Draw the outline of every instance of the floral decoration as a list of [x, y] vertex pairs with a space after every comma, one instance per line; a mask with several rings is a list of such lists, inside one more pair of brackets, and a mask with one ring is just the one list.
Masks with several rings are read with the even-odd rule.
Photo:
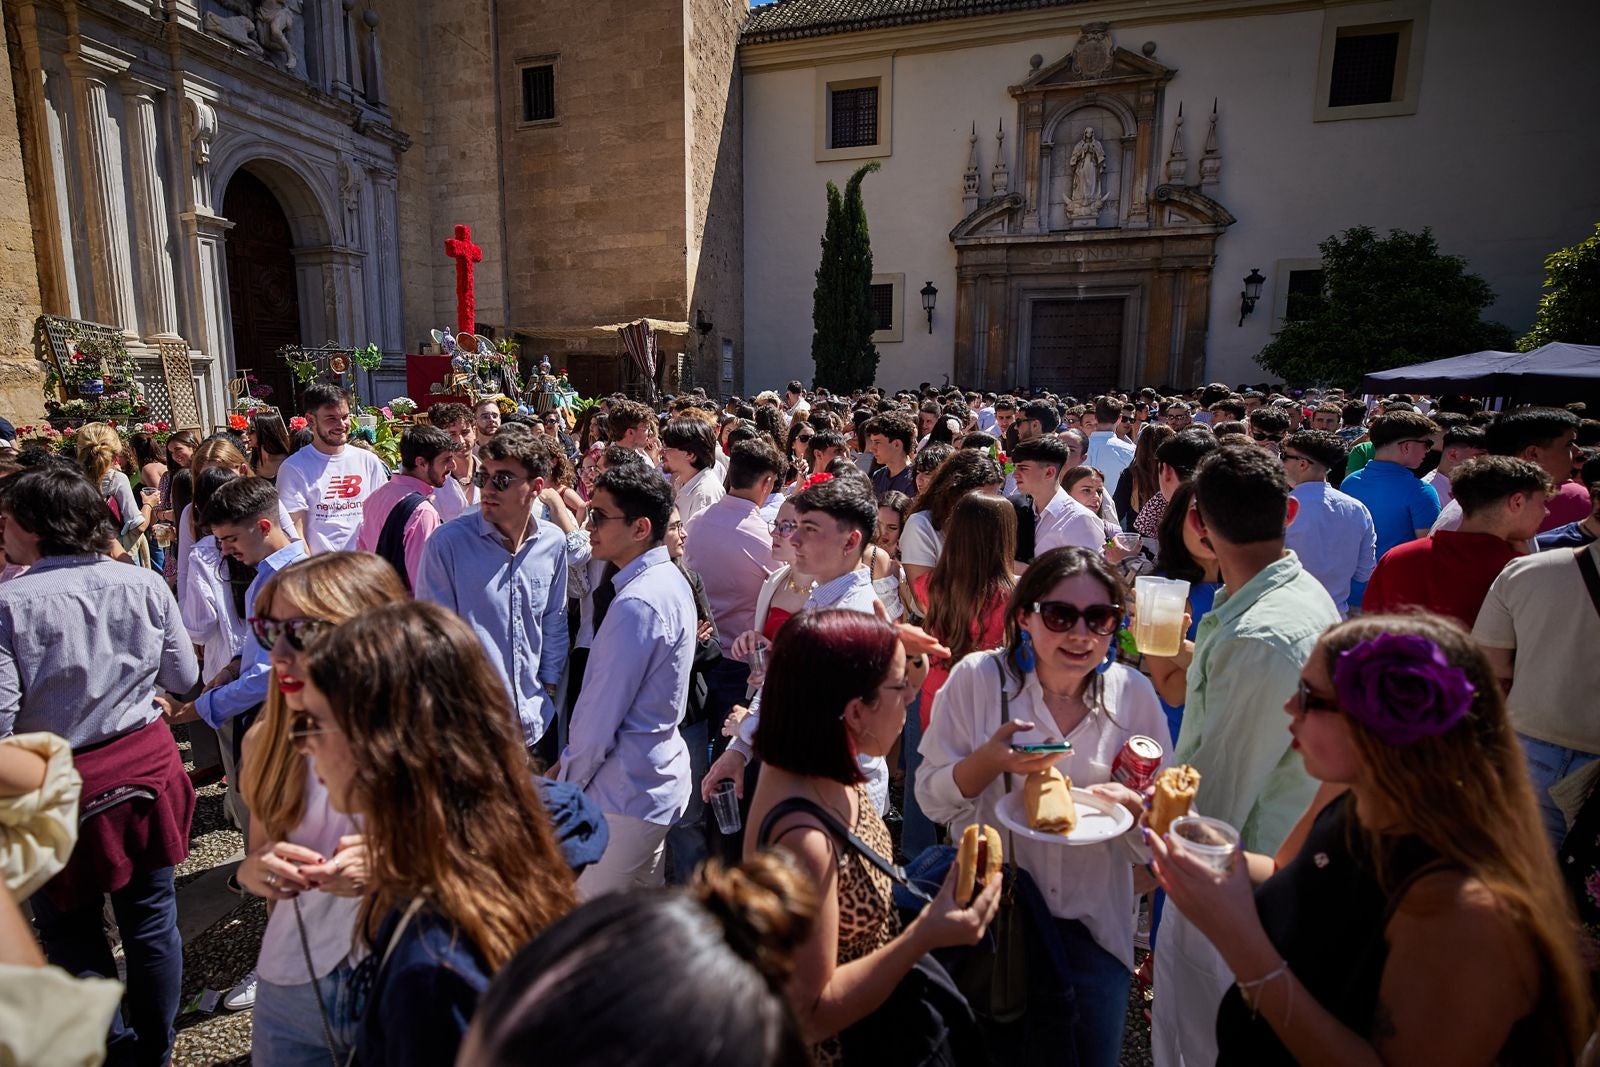
[[298, 432], [307, 428], [309, 422], [305, 417], [296, 415], [291, 417], [288, 423], [288, 428], [293, 432]]
[[802, 491], [806, 490], [833, 480], [835, 476], [833, 474], [825, 472], [819, 472], [808, 477], [802, 485]]
[[228, 420], [229, 427], [234, 431], [243, 432], [249, 427], [250, 423], [248, 418], [242, 414], [234, 413], [229, 415]]
[[1340, 654], [1334, 668], [1333, 679], [1340, 707], [1390, 745], [1403, 746], [1448, 731], [1468, 715], [1476, 690], [1463, 668], [1451, 664], [1437, 643], [1416, 635], [1382, 634]]

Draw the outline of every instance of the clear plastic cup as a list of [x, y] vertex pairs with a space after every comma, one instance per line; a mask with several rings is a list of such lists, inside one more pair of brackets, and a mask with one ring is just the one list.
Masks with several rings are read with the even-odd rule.
[[1141, 653], [1154, 656], [1174, 656], [1181, 650], [1184, 638], [1183, 618], [1189, 590], [1188, 581], [1140, 575], [1135, 581], [1136, 614], [1134, 636], [1136, 646]]
[[1174, 819], [1169, 827], [1168, 838], [1174, 845], [1218, 872], [1226, 872], [1231, 869], [1233, 858], [1240, 845], [1240, 834], [1235, 828], [1219, 819], [1200, 815], [1189, 814]]
[[1117, 532], [1113, 538], [1114, 543], [1123, 551], [1131, 553], [1138, 551], [1142, 545], [1143, 539], [1139, 533], [1131, 531]]
[[719, 782], [711, 797], [711, 806], [720, 832], [725, 836], [738, 833], [742, 827], [739, 799], [736, 793], [736, 782], [730, 778]]

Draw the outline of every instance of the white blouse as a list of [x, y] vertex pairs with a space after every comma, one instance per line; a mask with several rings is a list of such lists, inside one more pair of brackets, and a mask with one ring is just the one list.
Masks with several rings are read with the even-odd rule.
[[943, 547], [943, 537], [933, 526], [930, 514], [925, 511], [909, 515], [903, 526], [900, 543], [900, 558], [903, 565], [932, 567], [937, 563]]
[[[1032, 875], [1054, 916], [1082, 921], [1099, 945], [1132, 969], [1135, 913], [1132, 865], [1149, 861], [1136, 826], [1118, 839], [1097, 845], [1065, 846], [1037, 842], [1008, 833], [993, 811], [1006, 790], [999, 777], [975, 798], [964, 797], [954, 779], [954, 765], [988, 741], [1001, 724], [1000, 669], [1006, 649], [970, 655], [957, 664], [934, 700], [930, 722], [919, 747], [922, 760], [915, 781], [916, 797], [927, 816], [950, 827], [953, 836], [975, 821], [991, 825], [1001, 832], [1007, 856]], [[1076, 788], [1111, 782], [1111, 764], [1128, 738], [1139, 734], [1154, 738], [1168, 758], [1172, 748], [1167, 722], [1152, 684], [1143, 675], [1119, 662], [1102, 675], [1103, 702], [1066, 736], [1074, 750], [1057, 765]], [[1017, 745], [1052, 740], [1054, 727], [1035, 673], [1028, 674], [1018, 693], [1014, 674], [1004, 672], [1011, 719], [1035, 722], [1035, 729], [1015, 734]], [[1024, 782], [1012, 775], [1011, 789], [1020, 792]]]

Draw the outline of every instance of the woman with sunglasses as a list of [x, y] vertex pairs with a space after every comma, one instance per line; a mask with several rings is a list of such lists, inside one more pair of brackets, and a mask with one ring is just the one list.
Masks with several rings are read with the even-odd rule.
[[269, 901], [269, 917], [257, 963], [252, 1060], [268, 1067], [323, 1067], [331, 1051], [341, 1063], [353, 1043], [355, 1019], [348, 1009], [355, 927], [367, 878], [367, 858], [359, 820], [336, 809], [302, 749], [308, 724], [304, 707], [302, 653], [329, 628], [386, 604], [408, 599], [394, 569], [375, 554], [331, 552], [291, 565], [269, 579], [258, 594], [251, 626], [270, 659], [272, 675], [262, 714], [246, 735], [241, 784], [250, 812], [248, 853], [237, 874], [243, 888]]
[[1541, 824], [1522, 753], [1489, 662], [1463, 629], [1442, 617], [1426, 614], [1363, 617], [1327, 629], [1302, 669], [1299, 691], [1285, 703], [1289, 731], [1309, 773], [1323, 783], [1314, 803], [1274, 857], [1237, 852], [1226, 872], [1214, 870], [1166, 840], [1151, 838], [1154, 869], [1171, 899], [1221, 953], [1237, 983], [1224, 997], [1215, 1023], [1219, 1064], [1277, 1065], [1422, 1064], [1574, 1064], [1594, 1024], [1587, 977], [1578, 953], [1578, 928]]
[[[935, 701], [916, 776], [916, 796], [924, 812], [956, 834], [974, 821], [999, 826], [994, 807], [1009, 790], [1022, 790], [1025, 776], [1056, 764], [1072, 783], [1140, 815], [1143, 798], [1111, 778], [1111, 765], [1129, 738], [1140, 734], [1154, 739], [1166, 754], [1172, 748], [1164, 714], [1149, 680], [1116, 660], [1113, 641], [1127, 608], [1127, 591], [1099, 553], [1066, 546], [1037, 557], [1019, 581], [1006, 612], [1006, 648], [970, 655], [955, 666]], [[1049, 904], [1066, 955], [1079, 1017], [1074, 1034], [1078, 1062], [1088, 1067], [1113, 1067], [1119, 1062], [1133, 961], [1134, 901], [1133, 866], [1146, 858], [1135, 829], [1120, 838], [1097, 845], [1066, 847], [1008, 835], [1007, 856], [1030, 874]], [[1012, 746], [1065, 740], [1073, 745], [1070, 754], [1025, 754]]]

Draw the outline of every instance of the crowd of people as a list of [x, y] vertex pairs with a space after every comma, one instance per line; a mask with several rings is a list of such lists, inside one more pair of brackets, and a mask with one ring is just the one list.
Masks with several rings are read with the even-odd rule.
[[[1066, 397], [930, 389], [834, 394], [795, 383], [751, 398], [604, 399], [577, 418], [439, 401], [403, 433], [396, 470], [353, 434], [348, 395], [322, 381], [304, 389], [303, 430], [266, 415], [235, 431], [123, 440], [111, 426], [83, 426], [72, 457], [16, 447], [0, 421], [0, 860], [0, 1061], [160, 1065], [171, 1058], [183, 979], [174, 870], [187, 854], [198, 785], [226, 782], [226, 810], [248, 843], [233, 885], [269, 907], [255, 968], [221, 1002], [252, 1013], [253, 1062], [263, 1065], [621, 1063], [768, 1065], [1009, 1061], [1017, 1056], [1112, 1067], [1145, 1008], [1155, 1064], [1581, 1063], [1595, 1026], [1591, 989], [1600, 943], [1600, 603], [1600, 424], [1577, 405], [1492, 411], [1470, 398], [1205, 388]], [[1005, 810], [1032, 774], [1054, 768], [1128, 828], [1084, 846], [1009, 831]], [[1180, 765], [1199, 774], [1192, 810], [1230, 828], [1239, 845], [1213, 864], [1150, 826], [1150, 778]], [[1188, 583], [1177, 650], [1139, 647], [1135, 585], [1147, 577]], [[958, 895], [953, 843], [972, 825], [1001, 827], [1006, 872]]]

